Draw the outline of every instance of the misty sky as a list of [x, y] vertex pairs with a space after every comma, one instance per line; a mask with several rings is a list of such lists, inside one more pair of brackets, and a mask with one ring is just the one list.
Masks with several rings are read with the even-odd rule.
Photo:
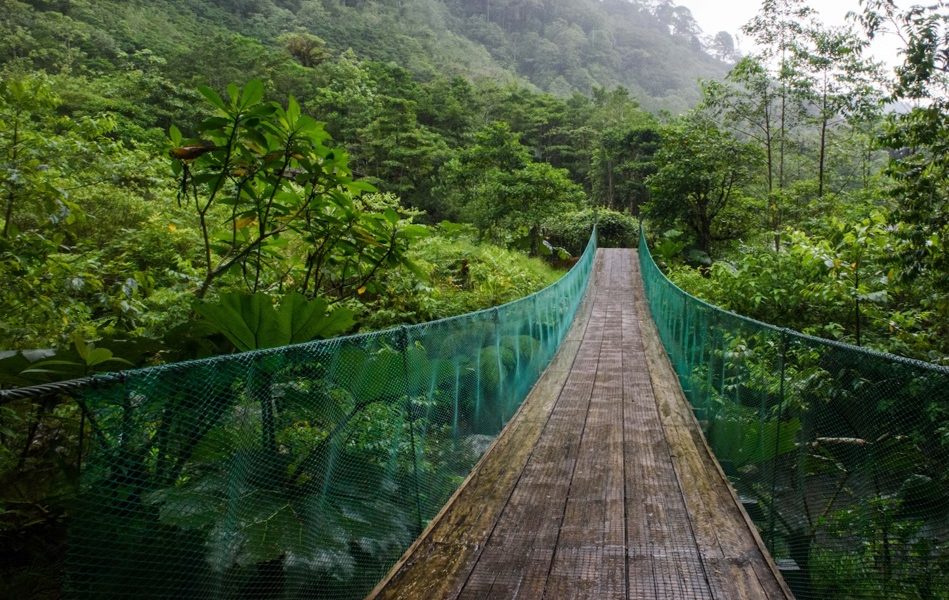
[[[756, 14], [761, 4], [761, 0], [673, 0], [675, 4], [686, 6], [706, 34], [713, 35], [719, 31], [727, 31], [735, 37], [741, 50], [747, 52], [752, 50], [748, 42], [740, 36], [739, 29]], [[858, 0], [820, 0], [808, 3], [820, 12], [827, 24], [843, 24], [848, 11], [860, 11]], [[892, 65], [898, 61], [897, 50], [900, 41], [894, 36], [880, 36], [879, 41], [874, 43], [871, 51], [877, 59]], [[907, 0], [897, 1], [897, 6], [907, 4]]]

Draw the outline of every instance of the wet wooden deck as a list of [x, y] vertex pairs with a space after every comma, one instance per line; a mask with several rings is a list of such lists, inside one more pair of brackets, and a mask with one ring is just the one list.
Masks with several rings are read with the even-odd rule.
[[587, 298], [564, 345], [522, 407], [455, 496], [369, 597], [375, 598], [422, 599], [453, 598], [728, 599], [792, 597], [708, 449], [662, 349], [644, 301], [636, 253], [632, 250], [600, 250]]

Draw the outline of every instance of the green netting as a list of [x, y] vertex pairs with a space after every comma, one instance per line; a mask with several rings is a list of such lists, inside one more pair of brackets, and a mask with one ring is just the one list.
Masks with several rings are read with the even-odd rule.
[[798, 599], [949, 599], [949, 393], [949, 369], [813, 337], [741, 317], [708, 304], [679, 289], [660, 272], [641, 235], [640, 261], [648, 302], [663, 343], [712, 448]]
[[[557, 350], [571, 323], [587, 286], [596, 247], [595, 231], [580, 261], [558, 282], [532, 296], [492, 309], [430, 323], [326, 341], [126, 372], [100, 379], [63, 398], [37, 400], [35, 433], [79, 428], [84, 451], [59, 448], [30, 459], [48, 462], [57, 482], [56, 491], [71, 497], [65, 502], [67, 550], [63, 575], [50, 571], [48, 596], [66, 598], [360, 598], [373, 587], [451, 496], [516, 410]], [[15, 579], [5, 568], [5, 584], [16, 591]], [[69, 481], [82, 468], [77, 489]]]

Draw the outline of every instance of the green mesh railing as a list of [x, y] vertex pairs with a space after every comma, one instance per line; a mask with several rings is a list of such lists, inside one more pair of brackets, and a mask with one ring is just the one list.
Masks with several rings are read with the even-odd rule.
[[132, 371], [95, 380], [68, 393], [74, 408], [36, 410], [51, 422], [40, 429], [79, 428], [81, 465], [73, 465], [75, 450], [63, 450], [64, 473], [83, 473], [66, 512], [67, 549], [62, 581], [50, 585], [50, 597], [85, 598], [358, 598], [370, 591], [450, 497], [520, 405], [566, 335], [588, 284], [596, 247], [595, 231], [580, 261], [556, 283], [535, 294], [503, 306], [448, 319], [374, 333]]
[[949, 369], [813, 337], [741, 317], [704, 302], [679, 289], [661, 273], [641, 235], [640, 262], [648, 302], [663, 343], [712, 448], [796, 596], [801, 599], [947, 599], [949, 593]]

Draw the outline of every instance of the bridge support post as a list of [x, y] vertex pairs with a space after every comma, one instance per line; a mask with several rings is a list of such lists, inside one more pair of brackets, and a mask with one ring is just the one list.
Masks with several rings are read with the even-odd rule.
[[779, 456], [781, 433], [785, 403], [786, 359], [787, 350], [788, 330], [782, 328], [780, 332], [779, 371], [780, 375], [779, 388], [779, 401], [776, 419], [776, 427], [774, 449], [772, 460], [771, 483], [769, 506], [768, 545], [772, 555], [774, 554], [776, 517], [775, 508], [775, 499], [777, 487], [778, 460]]
[[399, 330], [399, 344], [402, 355], [403, 373], [406, 397], [405, 404], [405, 414], [409, 424], [410, 442], [410, 447], [412, 454], [413, 476], [417, 523], [415, 534], [416, 538], [423, 530], [423, 524], [419, 480], [418, 458], [415, 428], [415, 416], [413, 406], [413, 391], [411, 383], [412, 379], [408, 363], [409, 338], [407, 326], [403, 325]]

